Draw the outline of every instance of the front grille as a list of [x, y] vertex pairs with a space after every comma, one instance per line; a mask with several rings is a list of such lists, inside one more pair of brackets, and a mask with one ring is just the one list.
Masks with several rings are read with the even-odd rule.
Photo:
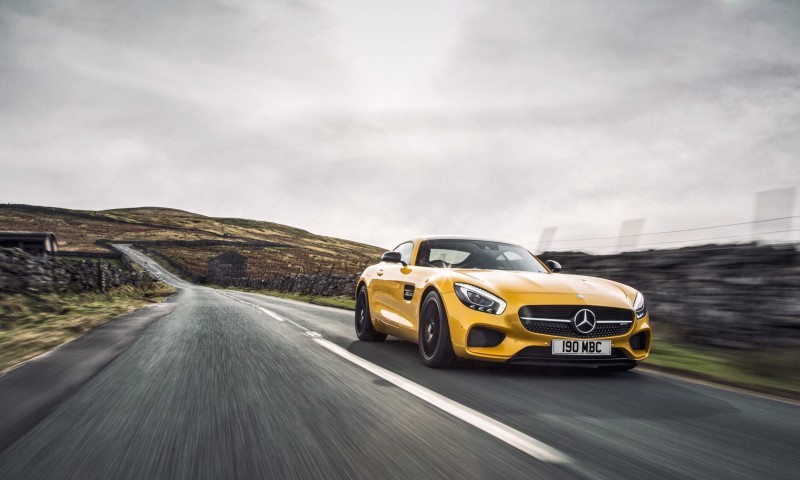
[[529, 331], [534, 333], [561, 337], [584, 338], [594, 338], [616, 336], [626, 334], [631, 328], [633, 324], [600, 324], [592, 331], [586, 334], [578, 332], [571, 323], [557, 323], [538, 321], [522, 320], [522, 325]]
[[[634, 312], [628, 309], [611, 307], [578, 305], [538, 305], [522, 307], [519, 311], [520, 321], [527, 330], [535, 333], [553, 336], [581, 338], [593, 338], [622, 335], [630, 331], [633, 326]], [[609, 321], [619, 321], [624, 323], [598, 323], [593, 331], [586, 334], [581, 333], [576, 330], [572, 321], [575, 315], [582, 309], [590, 309], [598, 322]], [[556, 322], [547, 320], [568, 320], [568, 322]], [[542, 319], [544, 320], [534, 320], [530, 318]]]
[[574, 305], [536, 305], [522, 307], [519, 312], [520, 316], [553, 319], [567, 319], [571, 320], [579, 310], [588, 309], [594, 313], [597, 320], [634, 320], [633, 311], [629, 309], [600, 306]]

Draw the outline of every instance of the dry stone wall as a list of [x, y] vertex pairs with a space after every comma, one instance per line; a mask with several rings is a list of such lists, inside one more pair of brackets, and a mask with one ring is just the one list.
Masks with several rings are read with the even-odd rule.
[[241, 288], [270, 290], [328, 296], [346, 296], [353, 297], [355, 293], [355, 286], [360, 274], [345, 275], [329, 273], [315, 273], [309, 274], [297, 273], [276, 275], [266, 278], [253, 278], [243, 277], [222, 279], [218, 284], [224, 286], [233, 286]]
[[154, 279], [147, 273], [116, 268], [111, 263], [101, 260], [84, 260], [70, 261], [52, 256], [34, 256], [17, 249], [0, 249], [0, 292], [23, 293], [78, 292], [85, 291], [102, 292], [125, 285], [148, 287], [153, 285]]
[[768, 348], [774, 346], [800, 346], [800, 253], [795, 245], [774, 246], [751, 245], [709, 246], [682, 249], [624, 253], [616, 255], [589, 255], [581, 253], [552, 252], [541, 255], [542, 259], [554, 259], [562, 264], [564, 273], [589, 275], [611, 279], [631, 286], [643, 292], [647, 301], [656, 335], [660, 325], [667, 325], [690, 342], [742, 348]]

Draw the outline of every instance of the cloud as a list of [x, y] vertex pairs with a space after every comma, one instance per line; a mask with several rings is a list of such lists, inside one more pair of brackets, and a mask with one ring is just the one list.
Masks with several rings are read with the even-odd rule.
[[614, 235], [623, 219], [647, 217], [646, 231], [749, 220], [756, 191], [800, 184], [798, 124], [800, 120], [800, 8], [795, 2], [472, 2], [368, 2], [317, 3], [228, 1], [180, 2], [85, 2], [76, 0], [0, 6], [0, 105], [0, 200], [93, 209], [146, 205], [177, 207], [206, 214], [265, 219], [387, 247], [418, 233], [460, 233], [523, 241], [535, 240], [543, 227], [558, 225], [562, 237]]

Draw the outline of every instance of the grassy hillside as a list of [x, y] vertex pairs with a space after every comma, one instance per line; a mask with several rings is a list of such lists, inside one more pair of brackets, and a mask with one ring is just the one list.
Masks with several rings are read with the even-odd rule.
[[376, 247], [336, 238], [316, 235], [304, 230], [275, 223], [245, 219], [209, 217], [180, 210], [152, 207], [95, 211], [87, 211], [23, 205], [0, 205], [0, 230], [51, 231], [56, 234], [60, 251], [107, 251], [104, 241], [139, 244], [180, 270], [198, 277], [205, 275], [206, 261], [226, 251], [234, 251], [248, 257], [249, 275], [255, 277], [265, 277], [273, 273], [308, 271], [333, 267], [337, 273], [352, 273], [377, 260], [382, 250]]

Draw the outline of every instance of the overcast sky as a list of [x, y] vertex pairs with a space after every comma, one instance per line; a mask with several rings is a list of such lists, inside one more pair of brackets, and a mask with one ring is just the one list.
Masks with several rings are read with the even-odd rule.
[[[557, 238], [617, 235], [624, 219], [645, 218], [644, 232], [752, 220], [756, 191], [800, 186], [800, 2], [743, 0], [629, 1], [415, 1], [101, 0], [0, 0], [0, 201], [97, 210], [148, 205], [178, 208], [208, 215], [268, 220], [386, 247], [419, 233], [458, 233], [523, 242], [537, 241], [543, 227], [558, 226]], [[695, 236], [741, 233], [713, 230]]]

